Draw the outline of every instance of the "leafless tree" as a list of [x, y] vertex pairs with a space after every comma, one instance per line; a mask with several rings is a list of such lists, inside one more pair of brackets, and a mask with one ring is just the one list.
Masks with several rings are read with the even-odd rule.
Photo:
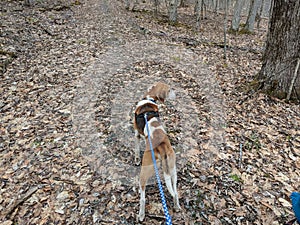
[[177, 9], [179, 5], [179, 0], [165, 0], [169, 3], [168, 4], [169, 20], [171, 24], [173, 24], [177, 23], [177, 17], [178, 17], [177, 13]]
[[228, 3], [227, 1], [229, 0], [225, 0], [225, 10], [224, 25], [224, 58], [226, 61], [227, 57], [226, 53], [227, 47], [227, 37], [226, 39], [227, 34], [227, 30], [228, 16]]
[[25, 6], [29, 6], [33, 4], [33, 0], [24, 0], [24, 4]]
[[206, 15], [206, 7], [205, 0], [196, 0], [195, 2], [194, 11], [196, 18], [196, 28], [199, 29], [200, 27], [200, 21], [204, 19], [206, 17], [205, 13]]
[[262, 0], [261, 4], [258, 11], [257, 12], [256, 19], [255, 19], [257, 22], [257, 31], [260, 27], [260, 24], [262, 16], [262, 14], [264, 7], [265, 0]]
[[245, 30], [249, 32], [253, 32], [254, 30], [255, 19], [257, 14], [258, 9], [260, 6], [262, 2], [262, 0], [251, 0], [251, 2], [249, 12], [246, 23], [245, 28]]
[[245, 2], [245, 0], [236, 0], [235, 3], [234, 8], [234, 12], [231, 24], [231, 26], [230, 30], [236, 32], [239, 30], [240, 23], [242, 10]]

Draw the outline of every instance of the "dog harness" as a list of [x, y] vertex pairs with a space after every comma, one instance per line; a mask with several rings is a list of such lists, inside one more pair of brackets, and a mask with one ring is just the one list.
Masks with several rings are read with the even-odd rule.
[[[139, 133], [142, 134], [143, 134], [145, 127], [145, 121], [144, 117], [147, 113], [147, 120], [148, 122], [151, 118], [155, 117], [159, 118], [159, 114], [157, 111], [153, 111], [153, 110], [151, 111], [146, 111], [142, 113], [138, 114], [135, 113], [135, 119]], [[143, 106], [148, 104], [149, 105], [153, 105], [157, 106], [157, 104], [154, 98], [148, 96], [144, 98], [139, 102], [138, 103], [136, 109], [139, 107], [143, 107]]]
[[135, 118], [138, 130], [141, 133], [143, 133], [146, 123], [145, 122], [145, 114], [147, 114], [147, 121], [148, 121], [154, 117], [160, 118], [159, 117], [159, 113], [155, 111], [147, 111], [149, 112], [145, 112], [137, 115], [138, 114], [135, 114]]

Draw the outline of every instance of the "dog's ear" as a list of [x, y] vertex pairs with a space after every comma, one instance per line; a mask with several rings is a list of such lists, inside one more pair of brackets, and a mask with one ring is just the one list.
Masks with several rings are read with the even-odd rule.
[[[170, 92], [170, 88], [169, 85], [166, 84], [161, 82], [159, 82], [157, 83], [148, 89], [149, 90], [145, 93], [144, 98], [152, 98], [156, 101], [160, 101], [160, 102], [164, 103], [165, 99], [169, 97]], [[174, 96], [174, 91], [173, 94]]]

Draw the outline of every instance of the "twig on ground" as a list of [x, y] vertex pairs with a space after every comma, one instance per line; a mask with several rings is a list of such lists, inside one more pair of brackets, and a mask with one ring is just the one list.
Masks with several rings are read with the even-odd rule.
[[55, 36], [58, 34], [53, 34], [50, 30], [46, 29], [43, 25], [39, 24], [36, 25], [41, 28], [45, 33], [51, 36]]
[[243, 149], [243, 145], [241, 142], [240, 144], [239, 159], [238, 167], [241, 168], [242, 168], [242, 163]]
[[291, 220], [286, 223], [285, 225], [292, 225], [298, 220], [295, 218]]
[[152, 218], [155, 218], [165, 220], [165, 217], [160, 215], [149, 214], [148, 216]]
[[36, 186], [30, 189], [23, 195], [18, 199], [3, 213], [4, 217], [8, 217], [17, 207], [23, 203], [33, 195], [39, 188], [40, 187]]

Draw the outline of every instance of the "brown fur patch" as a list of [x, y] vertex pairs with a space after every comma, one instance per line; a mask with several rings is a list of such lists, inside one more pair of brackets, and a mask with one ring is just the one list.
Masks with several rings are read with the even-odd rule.
[[158, 121], [152, 121], [150, 125], [153, 127], [156, 127], [154, 128], [161, 126], [160, 122]]
[[153, 86], [144, 94], [144, 98], [148, 97], [146, 96], [153, 98], [156, 102], [157, 100], [163, 103], [168, 96], [170, 89], [168, 85], [160, 82], [158, 82]]

